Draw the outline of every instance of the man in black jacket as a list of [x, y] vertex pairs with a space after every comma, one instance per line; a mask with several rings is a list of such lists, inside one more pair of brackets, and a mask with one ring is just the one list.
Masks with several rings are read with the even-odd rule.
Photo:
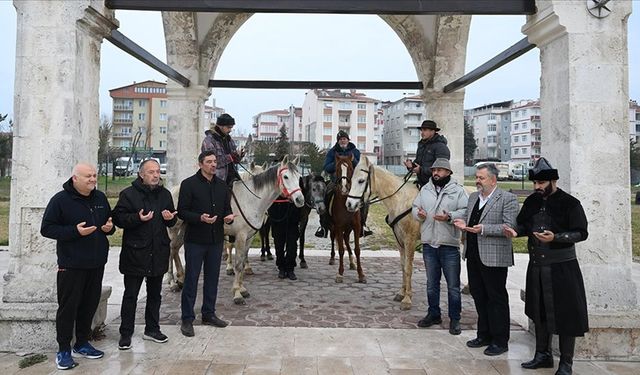
[[450, 159], [450, 151], [447, 145], [447, 141], [445, 137], [437, 133], [440, 129], [434, 121], [430, 120], [426, 120], [416, 129], [420, 129], [421, 138], [416, 153], [416, 157], [414, 161], [407, 159], [404, 163], [408, 170], [412, 171], [416, 174], [418, 181], [420, 187], [426, 185], [431, 177], [431, 167], [437, 158]]
[[[88, 342], [92, 320], [100, 300], [104, 267], [107, 261], [109, 246], [107, 236], [115, 231], [110, 215], [111, 209], [105, 195], [96, 189], [97, 178], [96, 167], [81, 162], [73, 168], [72, 177], [63, 184], [63, 190], [52, 197], [46, 208], [41, 227], [41, 234], [45, 237], [57, 240], [57, 290], [58, 308], [56, 316], [56, 337], [59, 347], [56, 357], [57, 368], [64, 370], [78, 366], [72, 357], [80, 357], [95, 359], [103, 357], [104, 353], [96, 349]], [[71, 348], [74, 326], [75, 326], [76, 344]]]
[[580, 201], [557, 187], [558, 171], [552, 168], [545, 158], [540, 158], [529, 172], [529, 179], [533, 181], [535, 192], [526, 199], [516, 219], [517, 223], [515, 230], [507, 227], [503, 230], [506, 236], [512, 237], [524, 235], [528, 236], [528, 249], [530, 257], [526, 277], [526, 289], [525, 314], [535, 323], [536, 351], [533, 360], [521, 364], [525, 369], [553, 368], [553, 357], [551, 353], [551, 334], [559, 334], [560, 361], [556, 375], [564, 375], [571, 374], [576, 336], [582, 336], [589, 330], [586, 297], [582, 275], [576, 256], [575, 243], [586, 240], [588, 236], [587, 219]]
[[113, 222], [123, 230], [122, 248], [120, 254], [119, 270], [124, 276], [125, 288], [121, 308], [121, 317], [119, 350], [131, 349], [131, 337], [134, 331], [136, 305], [138, 296], [143, 281], [146, 277], [147, 298], [145, 312], [145, 327], [143, 339], [161, 343], [167, 342], [169, 338], [160, 331], [159, 316], [163, 276], [168, 268], [170, 249], [170, 242], [166, 228], [175, 225], [177, 220], [171, 193], [160, 184], [160, 165], [156, 160], [148, 159], [140, 164], [138, 178], [132, 182], [131, 186], [121, 191], [119, 198], [113, 212]]
[[224, 232], [223, 223], [232, 224], [234, 216], [231, 211], [228, 187], [225, 182], [216, 176], [216, 158], [215, 151], [209, 150], [201, 153], [198, 158], [200, 169], [192, 176], [182, 181], [178, 202], [178, 217], [186, 222], [185, 239], [185, 278], [181, 302], [182, 318], [181, 332], [188, 337], [194, 336], [193, 322], [195, 318], [194, 307], [197, 294], [197, 285], [201, 269], [204, 265], [203, 302], [201, 311], [203, 324], [225, 327], [228, 323], [218, 318], [215, 313], [219, 273], [224, 242]]

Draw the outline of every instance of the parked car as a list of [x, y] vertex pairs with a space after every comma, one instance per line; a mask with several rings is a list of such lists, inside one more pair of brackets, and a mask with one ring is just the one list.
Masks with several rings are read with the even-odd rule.
[[162, 174], [166, 174], [167, 170], [166, 167], [166, 163], [161, 163], [160, 166], [160, 173]]

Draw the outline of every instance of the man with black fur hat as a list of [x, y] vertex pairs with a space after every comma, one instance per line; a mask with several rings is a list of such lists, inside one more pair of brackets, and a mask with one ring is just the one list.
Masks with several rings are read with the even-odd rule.
[[526, 278], [526, 291], [525, 314], [535, 322], [536, 348], [534, 358], [530, 361], [522, 363], [521, 366], [528, 369], [553, 368], [553, 357], [551, 351], [551, 334], [559, 334], [560, 362], [556, 375], [571, 374], [576, 336], [583, 336], [588, 330], [588, 317], [585, 290], [582, 276], [575, 252], [575, 243], [586, 240], [588, 235], [587, 226], [587, 219], [580, 201], [557, 187], [558, 173], [545, 158], [540, 158], [529, 172], [529, 179], [533, 181], [535, 192], [526, 199], [517, 218], [517, 225], [515, 229], [504, 227], [504, 233], [509, 237], [528, 235], [528, 249], [530, 257]]
[[431, 120], [424, 120], [419, 128], [420, 130], [421, 139], [419, 143], [414, 161], [407, 159], [404, 163], [408, 170], [412, 171], [416, 174], [418, 181], [420, 187], [427, 184], [432, 174], [431, 167], [436, 159], [441, 158], [450, 159], [450, 151], [448, 147], [446, 138], [437, 132], [441, 130], [437, 126], [436, 122]]
[[[235, 124], [234, 118], [225, 113], [218, 117], [213, 131], [209, 131], [211, 135], [210, 141], [207, 137], [202, 145], [202, 152], [210, 150], [214, 151], [217, 158], [217, 163], [216, 176], [229, 184], [233, 181], [240, 178], [236, 168], [235, 164], [240, 162], [244, 155], [244, 150], [237, 151], [237, 146], [230, 136], [230, 134]], [[205, 132], [208, 138], [210, 136]]]

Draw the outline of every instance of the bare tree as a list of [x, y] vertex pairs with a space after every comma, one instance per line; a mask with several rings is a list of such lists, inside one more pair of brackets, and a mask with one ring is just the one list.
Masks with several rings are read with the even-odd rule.
[[[13, 121], [9, 119], [8, 125], [8, 129], [6, 132], [4, 129], [4, 125], [0, 126], [1, 131], [0, 132], [0, 177], [4, 177], [7, 176], [7, 171], [10, 166], [11, 156], [12, 158], [13, 126]], [[9, 116], [0, 114], [0, 124]]]

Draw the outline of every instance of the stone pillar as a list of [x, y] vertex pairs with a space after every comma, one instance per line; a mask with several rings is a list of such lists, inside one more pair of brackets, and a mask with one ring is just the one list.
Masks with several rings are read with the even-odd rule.
[[589, 240], [577, 245], [577, 252], [585, 282], [591, 330], [583, 339], [577, 339], [577, 355], [581, 357], [621, 360], [640, 359], [640, 349], [636, 338], [640, 335], [640, 311], [638, 307], [637, 290], [632, 278], [628, 118], [628, 82], [627, 19], [631, 11], [631, 2], [625, 1], [610, 2], [606, 6], [613, 11], [607, 18], [596, 18], [589, 13], [583, 0], [555, 0], [551, 1], [537, 1], [538, 13], [529, 17], [523, 31], [540, 49], [541, 68], [542, 152], [559, 171], [559, 187], [569, 192], [581, 201], [589, 221]]
[[169, 104], [167, 162], [169, 169], [168, 174], [169, 178], [168, 183], [170, 188], [178, 186], [182, 180], [194, 174], [198, 167], [197, 158], [200, 152], [201, 143], [204, 138], [203, 120], [205, 102], [210, 94], [210, 89], [205, 86], [193, 86], [186, 88], [170, 81], [167, 85], [167, 95]]
[[435, 121], [441, 129], [440, 133], [447, 139], [449, 148], [451, 152], [451, 165], [454, 172], [453, 177], [460, 183], [464, 183], [464, 91], [447, 94], [425, 91], [425, 97], [427, 112], [427, 118]]
[[[100, 48], [103, 36], [116, 27], [111, 11], [104, 10], [100, 1], [83, 0], [65, 1], [16, 1], [17, 17], [16, 74], [14, 104], [15, 125], [14, 132], [9, 230], [10, 257], [0, 307], [0, 350], [21, 351], [50, 350], [55, 348], [56, 280], [56, 243], [39, 235], [39, 231], [44, 208], [49, 200], [70, 176], [73, 165], [79, 161], [95, 163], [97, 158], [99, 117], [98, 100]], [[96, 8], [108, 15], [104, 17]]]

